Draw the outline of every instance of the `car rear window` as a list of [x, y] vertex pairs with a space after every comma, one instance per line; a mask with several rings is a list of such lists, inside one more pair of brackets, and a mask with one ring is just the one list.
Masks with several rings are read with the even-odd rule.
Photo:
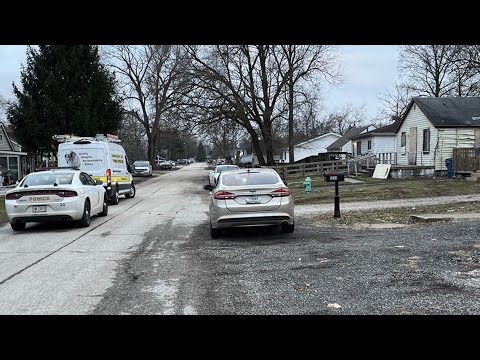
[[147, 161], [137, 161], [139, 162], [133, 162], [135, 163], [132, 165], [137, 166], [149, 167], [150, 163]]
[[22, 184], [22, 186], [28, 186], [28, 187], [32, 186], [55, 185], [53, 184], [61, 185], [72, 184], [74, 173], [44, 173], [41, 172], [37, 173], [32, 173], [28, 175]]
[[256, 185], [269, 185], [278, 183], [279, 179], [277, 175], [272, 173], [246, 172], [244, 173], [227, 173], [223, 175], [222, 183], [227, 186], [233, 186]]
[[223, 171], [227, 171], [228, 169], [228, 171], [235, 170], [239, 169], [239, 167], [235, 165], [231, 165], [233, 166], [225, 166], [219, 167], [217, 168], [217, 172], [220, 173]]

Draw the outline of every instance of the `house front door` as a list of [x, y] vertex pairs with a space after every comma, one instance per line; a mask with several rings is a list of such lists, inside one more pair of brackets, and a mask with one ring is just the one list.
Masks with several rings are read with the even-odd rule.
[[416, 127], [412, 127], [411, 129], [410, 127], [410, 140], [408, 158], [408, 164], [411, 165], [416, 165], [417, 151], [417, 129]]

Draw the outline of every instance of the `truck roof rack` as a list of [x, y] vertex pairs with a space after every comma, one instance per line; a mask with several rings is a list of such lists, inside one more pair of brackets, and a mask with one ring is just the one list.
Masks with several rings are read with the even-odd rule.
[[62, 134], [58, 135], [53, 135], [51, 138], [59, 143], [71, 142], [82, 143], [87, 143], [97, 141], [117, 143], [121, 142], [117, 135], [109, 134], [96, 134], [95, 137], [81, 136], [77, 136], [73, 134]]

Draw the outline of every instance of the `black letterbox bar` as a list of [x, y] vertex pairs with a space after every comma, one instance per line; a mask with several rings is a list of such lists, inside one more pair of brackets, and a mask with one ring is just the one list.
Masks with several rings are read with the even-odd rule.
[[324, 172], [325, 181], [329, 182], [332, 181], [344, 181], [344, 173], [340, 172], [326, 172], [325, 174]]

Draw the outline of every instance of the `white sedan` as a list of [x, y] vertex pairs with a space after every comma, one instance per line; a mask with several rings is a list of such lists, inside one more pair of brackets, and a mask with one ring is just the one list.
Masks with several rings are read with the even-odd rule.
[[93, 215], [104, 216], [108, 215], [108, 206], [106, 192], [100, 180], [95, 181], [86, 173], [79, 170], [59, 169], [35, 172], [24, 177], [15, 188], [8, 191], [5, 196], [5, 209], [12, 228], [14, 231], [24, 230], [27, 222], [68, 221], [76, 221], [80, 227], [89, 227], [90, 219]]
[[138, 161], [138, 160], [133, 163], [134, 172], [133, 170], [133, 175], [142, 176], [152, 176], [153, 172], [152, 166], [149, 161]]
[[240, 168], [236, 165], [217, 165], [214, 169], [209, 172], [209, 184], [215, 186], [220, 175], [223, 171], [239, 170], [238, 169]]

